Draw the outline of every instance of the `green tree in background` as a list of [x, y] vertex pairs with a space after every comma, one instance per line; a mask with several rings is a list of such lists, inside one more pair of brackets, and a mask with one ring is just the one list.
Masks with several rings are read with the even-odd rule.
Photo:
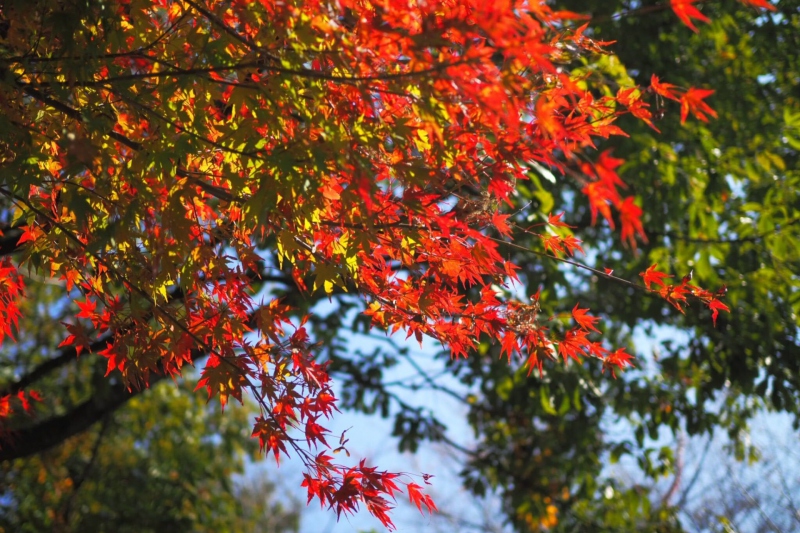
[[[678, 105], [664, 100], [659, 133], [633, 121], [623, 123], [629, 138], [613, 138], [599, 148], [627, 162], [617, 170], [633, 192], [643, 198], [644, 226], [649, 240], [634, 254], [619, 254], [619, 235], [602, 222], [592, 226], [591, 211], [575, 180], [556, 178], [552, 184], [538, 168], [531, 173], [531, 182], [520, 184], [519, 207], [525, 215], [527, 201], [543, 212], [566, 210], [587, 247], [589, 263], [629, 279], [655, 262], [678, 279], [689, 274], [702, 286], [727, 285], [732, 312], [720, 319], [716, 329], [707, 329], [708, 315], [698, 308], [681, 315], [662, 300], [641, 297], [640, 292], [579, 270], [566, 274], [546, 262], [525, 262], [522, 250], [509, 251], [522, 267], [529, 294], [543, 284], [542, 306], [554, 310], [575, 301], [601, 312], [607, 327], [613, 323], [617, 343], [632, 342], [633, 327], [671, 338], [652, 355], [638, 350], [637, 370], [608, 382], [595, 367], [550, 368], [542, 381], [479, 357], [454, 364], [463, 382], [481, 388], [469, 416], [480, 438], [464, 472], [468, 485], [480, 494], [489, 486], [502, 493], [508, 514], [517, 530], [612, 531], [680, 530], [671, 499], [657, 499], [644, 486], [624, 487], [598, 476], [609, 461], [630, 451], [642, 470], [653, 479], [675, 475], [676, 458], [673, 448], [653, 445], [666, 430], [673, 433], [727, 432], [739, 460], [752, 454], [744, 437], [749, 420], [763, 410], [787, 411], [797, 417], [800, 400], [800, 348], [798, 338], [800, 251], [800, 72], [800, 2], [780, 0], [776, 12], [755, 19], [728, 2], [704, 2], [702, 8], [713, 22], [700, 25], [698, 35], [678, 23], [666, 4], [654, 2], [559, 2], [560, 7], [593, 14], [596, 40], [618, 39], [612, 55], [578, 66], [613, 92], [631, 76], [639, 84], [656, 73], [678, 86], [702, 85], [716, 89], [710, 100], [718, 118], [680, 125]], [[633, 439], [620, 439], [608, 431], [619, 419], [633, 426]]]

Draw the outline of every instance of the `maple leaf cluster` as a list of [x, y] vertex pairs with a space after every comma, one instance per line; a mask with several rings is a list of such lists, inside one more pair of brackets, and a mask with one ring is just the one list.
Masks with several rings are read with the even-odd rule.
[[[310, 496], [340, 513], [354, 512], [361, 503], [385, 525], [401, 476], [361, 464], [350, 467], [333, 463], [326, 421], [337, 411], [327, 365], [318, 362], [304, 321], [286, 302], [268, 295], [269, 283], [287, 283], [303, 293], [358, 293], [374, 327], [417, 339], [434, 338], [449, 347], [454, 357], [468, 357], [484, 337], [499, 340], [505, 356], [518, 355], [541, 374], [548, 359], [598, 358], [612, 373], [631, 365], [631, 354], [604, 346], [594, 317], [576, 304], [570, 314], [576, 325], [559, 336], [551, 331], [557, 318], [543, 319], [537, 296], [529, 304], [501, 298], [494, 287], [517, 284], [516, 267], [502, 252], [520, 232], [538, 236], [542, 248], [527, 251], [577, 265], [570, 257], [584, 249], [560, 214], [524, 228], [504, 208], [512, 206], [516, 182], [527, 179], [531, 161], [574, 177], [589, 202], [593, 224], [600, 214], [631, 248], [646, 238], [640, 206], [616, 171], [624, 163], [605, 150], [590, 164], [588, 155], [603, 138], [624, 134], [614, 121], [628, 113], [654, 127], [650, 98], [679, 101], [682, 122], [691, 114], [703, 121], [716, 114], [704, 101], [713, 91], [678, 88], [653, 77], [650, 87], [622, 86], [615, 95], [596, 95], [562, 66], [567, 48], [578, 57], [602, 53], [608, 44], [590, 39], [588, 25], [573, 28], [578, 14], [552, 10], [543, 0], [317, 1], [126, 0], [116, 3], [112, 18], [85, 20], [70, 46], [92, 52], [80, 58], [62, 54], [60, 39], [44, 39], [31, 56], [23, 44], [40, 33], [37, 26], [15, 21], [14, 40], [20, 54], [7, 60], [16, 82], [0, 96], [15, 103], [13, 120], [24, 126], [27, 135], [1, 146], [15, 166], [17, 185], [0, 187], [23, 227], [24, 258], [60, 280], [77, 308], [62, 346], [105, 357], [108, 373], [119, 373], [129, 388], [146, 387], [154, 375], [179, 376], [183, 368], [207, 357], [198, 386], [223, 404], [249, 393], [261, 409], [252, 433], [267, 453], [300, 456], [307, 468], [303, 483]], [[643, 274], [645, 286], [681, 310], [689, 294], [705, 303], [716, 317], [728, 308], [714, 294], [687, 283], [667, 285], [655, 266]], [[22, 294], [22, 279], [8, 258], [0, 266], [0, 339], [11, 334], [20, 314], [15, 303]], [[435, 510], [433, 502], [413, 481], [404, 484], [413, 505]], [[672, 7], [687, 24], [700, 17], [690, 1], [671, 0]]]
[[4, 258], [0, 264], [0, 344], [5, 337], [13, 337], [13, 333], [17, 326], [21, 314], [17, 305], [18, 299], [24, 295], [24, 281], [14, 264], [12, 264], [9, 258]]
[[20, 390], [13, 394], [6, 394], [0, 395], [0, 446], [5, 438], [10, 438], [12, 434], [5, 431], [5, 419], [9, 418], [15, 413], [20, 411], [28, 414], [33, 413], [34, 405], [31, 401], [41, 402], [41, 396], [37, 391], [31, 390], [26, 391]]
[[[647, 290], [656, 293], [682, 313], [687, 303], [687, 297], [692, 297], [706, 305], [712, 313], [712, 320], [715, 326], [720, 311], [730, 312], [730, 308], [719, 299], [728, 291], [725, 286], [714, 292], [709, 291], [689, 283], [692, 279], [691, 273], [683, 277], [679, 284], [667, 284], [664, 279], [673, 277], [663, 272], [656, 270], [657, 264], [653, 264], [644, 272], [640, 273]], [[654, 286], [659, 286], [659, 289]]]
[[[619, 193], [619, 189], [627, 187], [615, 170], [625, 162], [620, 159], [612, 157], [609, 151], [603, 151], [595, 163], [582, 163], [581, 168], [585, 176], [589, 176], [589, 181], [582, 191], [589, 201], [592, 219], [592, 225], [596, 223], [598, 212], [601, 213], [611, 228], [616, 229], [610, 206], [614, 206], [618, 211], [621, 227], [620, 236], [623, 242], [627, 242], [632, 248], [636, 248], [636, 235], [646, 242], [647, 238], [641, 223], [642, 209], [637, 205], [634, 196], [622, 197]], [[625, 95], [624, 101], [631, 103]]]
[[681, 123], [685, 122], [690, 112], [697, 118], [704, 122], [708, 122], [707, 115], [713, 117], [717, 116], [716, 112], [706, 103], [703, 100], [713, 94], [713, 90], [696, 88], [682, 89], [671, 84], [667, 83], [662, 83], [656, 75], [653, 75], [651, 81], [651, 90], [661, 97], [679, 102], [681, 106]]

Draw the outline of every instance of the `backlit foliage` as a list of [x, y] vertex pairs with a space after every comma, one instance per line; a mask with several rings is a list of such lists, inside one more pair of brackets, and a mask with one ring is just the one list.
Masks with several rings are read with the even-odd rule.
[[[532, 166], [580, 182], [596, 223], [599, 214], [633, 250], [646, 239], [641, 220], [643, 207], [615, 170], [624, 162], [606, 151], [594, 155], [595, 146], [610, 135], [625, 135], [615, 120], [629, 113], [655, 129], [671, 98], [680, 104], [680, 119], [713, 117], [709, 89], [675, 87], [654, 77], [649, 87], [621, 86], [614, 92], [593, 90], [590, 76], [570, 72], [579, 59], [605, 54], [609, 43], [595, 41], [581, 14], [552, 10], [544, 1], [292, 0], [122, 0], [115, 2], [6, 1], [0, 13], [1, 192], [3, 232], [19, 232], [0, 268], [0, 337], [13, 336], [25, 274], [59, 279], [77, 311], [65, 327], [63, 347], [107, 358], [107, 376], [120, 376], [130, 390], [146, 387], [156, 375], [179, 376], [183, 367], [206, 357], [198, 386], [222, 403], [250, 394], [262, 408], [252, 430], [266, 454], [299, 456], [307, 468], [303, 483], [309, 495], [340, 514], [353, 512], [360, 503], [388, 527], [390, 502], [402, 485], [417, 508], [436, 506], [407, 475], [336, 463], [330, 454], [337, 441], [323, 425], [338, 410], [326, 366], [318, 362], [304, 322], [289, 303], [257, 293], [275, 272], [286, 271], [304, 293], [358, 293], [374, 328], [442, 342], [456, 358], [469, 356], [482, 337], [498, 340], [509, 359], [518, 355], [539, 373], [554, 359], [598, 358], [613, 374], [632, 364], [626, 349], [603, 344], [598, 320], [576, 302], [569, 319], [539, 307], [538, 295], [517, 302], [498, 289], [515, 287], [517, 266], [503, 258], [518, 234], [536, 235], [540, 245], [528, 251], [542, 259], [582, 267], [573, 257], [584, 249], [559, 214], [521, 223], [510, 208], [517, 181], [528, 179]], [[681, 311], [689, 297], [702, 301], [716, 314], [727, 309], [716, 294], [683, 282], [670, 285], [654, 266], [642, 274], [644, 284], [618, 280], [666, 299]], [[686, 24], [705, 19], [692, 2], [672, 0], [670, 5]]]

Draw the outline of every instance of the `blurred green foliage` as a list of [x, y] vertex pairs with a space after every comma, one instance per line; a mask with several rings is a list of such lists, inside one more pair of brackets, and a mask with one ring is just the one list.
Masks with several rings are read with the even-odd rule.
[[[657, 2], [559, 1], [559, 7], [597, 15], [593, 39], [614, 40], [613, 55], [581, 59], [604, 72], [592, 82], [613, 93], [632, 82], [647, 87], [652, 73], [672, 84], [716, 89], [709, 101], [719, 116], [706, 124], [696, 120], [680, 125], [678, 106], [667, 102], [659, 133], [631, 118], [620, 125], [631, 137], [611, 138], [599, 148], [627, 161], [619, 170], [630, 191], [641, 199], [648, 242], [625, 252], [618, 235], [601, 222], [591, 227], [589, 208], [575, 179], [558, 178], [554, 184], [537, 178], [521, 186], [519, 219], [561, 211], [586, 244], [588, 265], [613, 269], [616, 276], [633, 280], [653, 262], [679, 279], [693, 271], [694, 283], [711, 290], [727, 285], [730, 310], [712, 327], [709, 311], [695, 305], [682, 314], [662, 300], [578, 270], [565, 275], [553, 266], [509, 250], [522, 269], [528, 295], [543, 285], [542, 306], [546, 313], [566, 311], [577, 301], [604, 319], [605, 338], [615, 345], [633, 344], [634, 327], [671, 338], [651, 354], [638, 350], [637, 369], [612, 381], [595, 364], [550, 366], [542, 379], [479, 358], [453, 364], [465, 383], [480, 383], [480, 400], [472, 406], [470, 419], [479, 436], [478, 451], [464, 472], [468, 485], [479, 493], [489, 487], [501, 492], [509, 518], [517, 530], [598, 531], [679, 531], [682, 527], [669, 503], [643, 486], [621, 486], [601, 477], [605, 466], [630, 453], [649, 480], [663, 479], [674, 474], [676, 459], [663, 437], [680, 433], [728, 432], [740, 460], [753, 452], [742, 437], [750, 419], [763, 408], [797, 413], [800, 405], [800, 348], [797, 337], [800, 300], [800, 90], [800, 1], [779, 0], [776, 14], [759, 13], [735, 2], [704, 2], [701, 9], [714, 21], [695, 34], [680, 24], [669, 9], [646, 10]], [[619, 427], [631, 427], [632, 438], [620, 437]]]

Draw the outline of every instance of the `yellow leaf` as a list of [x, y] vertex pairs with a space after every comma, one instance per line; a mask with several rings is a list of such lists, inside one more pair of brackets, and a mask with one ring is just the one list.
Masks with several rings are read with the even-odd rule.
[[430, 150], [431, 146], [429, 139], [428, 132], [422, 129], [418, 129], [417, 132], [418, 139], [414, 141], [417, 148], [420, 152], [424, 152]]
[[174, 285], [174, 281], [168, 280], [167, 281], [160, 285], [157, 289], [158, 294], [160, 294], [163, 298], [166, 303], [168, 300], [168, 295], [167, 291], [168, 287]]
[[325, 292], [329, 295], [333, 293], [334, 286], [333, 282], [329, 280], [325, 280], [324, 283], [324, 288]]

